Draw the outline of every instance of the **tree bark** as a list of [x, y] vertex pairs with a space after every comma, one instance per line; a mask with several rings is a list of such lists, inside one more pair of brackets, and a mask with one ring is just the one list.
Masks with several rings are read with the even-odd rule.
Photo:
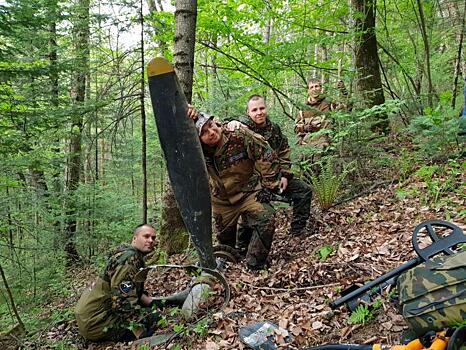
[[140, 85], [141, 83], [140, 92], [141, 122], [142, 154], [141, 156], [143, 181], [142, 184], [143, 199], [142, 200], [142, 223], [147, 224], [147, 213], [148, 209], [147, 204], [148, 199], [147, 176], [147, 145], [146, 124], [145, 101], [145, 65], [144, 58], [145, 54], [144, 49], [144, 28], [143, 5], [143, 0], [141, 0], [140, 3], [139, 20], [140, 18], [141, 34], [141, 74]]
[[175, 23], [174, 52], [174, 64], [175, 70], [188, 103], [191, 103], [192, 99], [193, 69], [194, 67], [194, 58], [195, 36], [197, 12], [197, 0], [176, 0]]
[[[181, 86], [188, 102], [191, 103], [192, 97], [194, 58], [195, 37], [197, 10], [197, 0], [176, 0], [175, 23], [174, 54], [174, 67]], [[166, 249], [169, 254], [178, 252], [186, 248], [188, 244], [188, 234], [175, 200], [171, 185], [167, 182], [162, 204], [162, 223], [160, 231], [160, 239], [162, 246]]]
[[426, 72], [428, 84], [428, 103], [429, 107], [433, 108], [433, 99], [432, 101], [433, 93], [433, 87], [431, 74], [430, 55], [430, 49], [429, 40], [427, 34], [425, 18], [424, 14], [423, 5], [420, 0], [417, 0], [418, 9], [419, 13], [419, 23], [421, 31], [424, 46], [425, 62]]
[[24, 330], [24, 324], [21, 319], [17, 310], [16, 306], [14, 302], [13, 296], [6, 279], [3, 268], [2, 267], [0, 263], [0, 274], [9, 298], [13, 312], [17, 320], [20, 327]]
[[[358, 75], [356, 84], [356, 88], [362, 95], [368, 108], [378, 105], [383, 104], [385, 101], [381, 78], [375, 28], [376, 0], [353, 0], [352, 2], [355, 12], [359, 14], [355, 19], [356, 38], [355, 49], [355, 63]], [[387, 132], [388, 126], [388, 118], [386, 113], [377, 115], [372, 130], [377, 131]]]
[[461, 65], [462, 49], [464, 38], [464, 34], [466, 22], [466, 0], [465, 0], [463, 10], [461, 30], [459, 36], [458, 52], [457, 53], [455, 69], [454, 86], [452, 99], [452, 103], [451, 105], [453, 109], [456, 108], [456, 99], [458, 92], [458, 79], [461, 73]]
[[68, 183], [67, 187], [68, 191], [67, 212], [65, 229], [66, 237], [65, 249], [68, 267], [80, 261], [80, 258], [76, 248], [75, 242], [77, 225], [76, 214], [77, 209], [73, 197], [74, 192], [78, 188], [80, 180], [81, 164], [81, 145], [83, 129], [83, 115], [79, 110], [79, 106], [84, 103], [86, 95], [86, 79], [89, 68], [89, 0], [78, 0], [76, 8], [76, 21], [74, 24], [74, 39], [76, 59], [75, 73], [72, 90], [72, 98], [75, 105], [75, 113], [72, 118], [70, 145]]

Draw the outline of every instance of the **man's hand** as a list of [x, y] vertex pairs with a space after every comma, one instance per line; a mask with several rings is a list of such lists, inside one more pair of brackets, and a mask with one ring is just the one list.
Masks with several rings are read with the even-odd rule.
[[286, 189], [288, 185], [288, 180], [287, 178], [282, 176], [280, 179], [279, 188], [279, 194], [282, 194]]
[[199, 113], [192, 105], [188, 105], [187, 115], [188, 117], [189, 118], [193, 120], [197, 120]]
[[149, 295], [143, 294], [142, 293], [140, 300], [140, 302], [142, 305], [147, 307], [150, 306], [153, 299], [154, 298], [147, 296]]
[[229, 131], [233, 131], [242, 128], [249, 128], [241, 122], [234, 120], [227, 123], [226, 128]]

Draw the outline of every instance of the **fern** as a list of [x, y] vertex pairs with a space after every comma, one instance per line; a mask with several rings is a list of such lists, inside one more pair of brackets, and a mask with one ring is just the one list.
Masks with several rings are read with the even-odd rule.
[[348, 323], [353, 324], [363, 324], [367, 321], [372, 317], [372, 314], [368, 306], [364, 304], [361, 304], [357, 306], [357, 307], [351, 314], [348, 319]]
[[330, 208], [333, 204], [338, 194], [338, 192], [348, 172], [347, 167], [339, 174], [334, 174], [332, 162], [327, 162], [326, 166], [322, 166], [322, 172], [318, 175], [314, 173], [311, 176], [311, 181], [313, 190], [317, 201], [322, 210], [326, 210]]

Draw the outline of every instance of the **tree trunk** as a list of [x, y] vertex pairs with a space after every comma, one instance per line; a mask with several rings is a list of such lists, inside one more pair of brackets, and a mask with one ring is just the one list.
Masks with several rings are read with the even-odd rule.
[[456, 107], [456, 99], [458, 92], [458, 79], [461, 73], [461, 65], [462, 49], [464, 38], [464, 34], [466, 22], [466, 0], [465, 0], [464, 5], [464, 10], [463, 10], [461, 30], [459, 34], [459, 41], [457, 54], [455, 68], [454, 86], [451, 106], [454, 110]]
[[174, 52], [174, 64], [175, 70], [188, 103], [191, 103], [192, 97], [193, 71], [194, 65], [194, 57], [195, 37], [197, 10], [197, 0], [176, 0], [175, 23]]
[[20, 328], [24, 330], [24, 324], [21, 319], [17, 310], [13, 297], [12, 293], [7, 282], [7, 280], [3, 269], [1, 263], [0, 265], [0, 274], [2, 278], [3, 283], [7, 292], [8, 297], [11, 305], [11, 307], [20, 327]]
[[[355, 18], [356, 39], [355, 48], [355, 63], [358, 74], [356, 88], [362, 95], [368, 108], [385, 103], [381, 79], [375, 29], [376, 0], [352, 0], [355, 12], [359, 14]], [[372, 130], [377, 131], [387, 132], [388, 128], [388, 116], [384, 113], [377, 115]]]
[[147, 145], [146, 126], [145, 99], [145, 82], [144, 43], [144, 28], [143, 5], [143, 0], [140, 0], [140, 11], [139, 15], [141, 30], [141, 80], [140, 96], [141, 118], [141, 132], [142, 152], [141, 156], [143, 181], [142, 184], [143, 199], [142, 202], [142, 223], [147, 224], [147, 210], [148, 212], [147, 203], [148, 199], [147, 188]]
[[81, 146], [83, 127], [83, 116], [78, 109], [79, 105], [84, 103], [86, 95], [86, 79], [89, 69], [89, 0], [79, 0], [76, 9], [76, 21], [74, 24], [74, 40], [76, 56], [76, 60], [75, 73], [72, 90], [72, 96], [76, 111], [72, 118], [70, 145], [68, 184], [68, 196], [65, 232], [67, 236], [66, 238], [65, 249], [68, 266], [80, 261], [75, 242], [77, 225], [76, 214], [77, 209], [73, 197], [75, 190], [79, 187], [81, 167]]
[[425, 18], [424, 14], [423, 5], [420, 0], [417, 0], [417, 2], [419, 13], [419, 23], [421, 31], [424, 46], [425, 62], [426, 71], [428, 86], [428, 104], [431, 109], [433, 106], [433, 99], [432, 101], [433, 93], [433, 87], [431, 74], [430, 55], [430, 48], [429, 41], [427, 33]]
[[[175, 23], [174, 54], [174, 67], [181, 86], [188, 102], [191, 103], [192, 97], [192, 93], [194, 58], [195, 36], [197, 10], [197, 0], [176, 0]], [[188, 235], [183, 221], [175, 200], [173, 192], [168, 181], [165, 187], [166, 191], [163, 197], [161, 218], [162, 222], [160, 233], [160, 239], [162, 246], [166, 249], [168, 254], [178, 252], [186, 248], [188, 244]]]
[[[169, 255], [181, 252], [188, 247], [189, 236], [176, 203], [173, 191], [168, 181], [165, 186], [165, 191], [162, 198], [162, 208], [161, 217], [162, 219], [160, 231], [160, 241], [162, 249]], [[164, 177], [168, 179], [168, 176]]]
[[[58, 15], [58, 6], [57, 1], [49, 2], [49, 10], [52, 21], [49, 25], [49, 54], [50, 74], [49, 74], [51, 98], [51, 104], [53, 108], [59, 108], [59, 78], [57, 62], [58, 60], [57, 27]], [[56, 165], [51, 168], [52, 174], [52, 191], [58, 196], [61, 192], [61, 180], [60, 182], [61, 167]], [[56, 144], [53, 148], [53, 150], [58, 156], [60, 153], [60, 138], [55, 139]], [[60, 223], [58, 220], [53, 223], [57, 233], [57, 235], [60, 229]]]

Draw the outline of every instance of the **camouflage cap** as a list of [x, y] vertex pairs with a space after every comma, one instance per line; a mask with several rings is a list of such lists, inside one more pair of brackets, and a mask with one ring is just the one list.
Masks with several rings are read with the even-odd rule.
[[195, 123], [196, 128], [199, 136], [201, 135], [202, 127], [210, 120], [214, 118], [215, 117], [202, 112], [199, 112], [199, 114], [198, 118]]

